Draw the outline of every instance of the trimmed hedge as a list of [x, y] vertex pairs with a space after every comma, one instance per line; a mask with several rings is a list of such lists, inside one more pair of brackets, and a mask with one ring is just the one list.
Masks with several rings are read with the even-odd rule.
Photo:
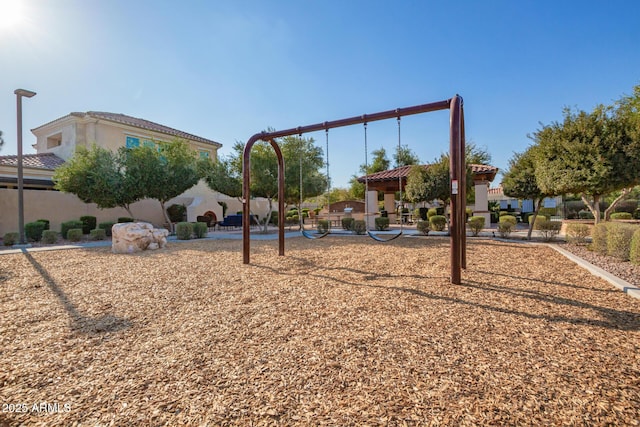
[[435, 231], [442, 231], [445, 229], [446, 225], [446, 217], [442, 215], [432, 215], [429, 220], [430, 224], [430, 228]]
[[50, 228], [50, 221], [47, 219], [38, 219], [37, 222], [41, 222], [45, 223], [45, 226], [44, 230], [49, 230]]
[[504, 215], [499, 217], [499, 224], [502, 223], [507, 223], [505, 222], [511, 223], [513, 227], [515, 227], [517, 223], [517, 219], [515, 216], [511, 215]]
[[82, 221], [76, 220], [70, 220], [72, 221], [63, 222], [61, 225], [61, 234], [63, 239], [68, 239], [68, 231], [72, 229], [80, 229], [82, 230], [83, 225]]
[[484, 227], [485, 223], [485, 219], [484, 216], [474, 216], [469, 219], [468, 224], [473, 236], [478, 236]]
[[197, 238], [203, 238], [207, 236], [208, 230], [207, 224], [204, 222], [195, 222], [197, 223], [193, 223], [193, 231], [196, 239]]
[[419, 220], [416, 225], [417, 231], [418, 231], [424, 235], [428, 235], [428, 234], [430, 230], [430, 226], [429, 221], [425, 220]]
[[640, 265], [640, 227], [634, 233], [631, 241], [630, 256], [630, 262], [637, 265]]
[[631, 213], [625, 212], [615, 212], [610, 215], [610, 219], [615, 220], [629, 220], [633, 219], [633, 215]]
[[32, 241], [40, 241], [42, 237], [42, 234], [45, 229], [46, 224], [43, 222], [37, 221], [35, 222], [31, 222], [24, 225], [25, 233], [27, 240]]
[[358, 235], [361, 235], [366, 233], [366, 224], [364, 220], [355, 220], [353, 226], [353, 232]]
[[183, 221], [185, 219], [186, 211], [186, 206], [182, 204], [173, 204], [166, 209], [169, 218], [171, 222], [175, 223]]
[[384, 231], [389, 229], [389, 218], [387, 217], [377, 217], [374, 219], [375, 225], [375, 227], [377, 231]]
[[[538, 229], [538, 225], [539, 221], [546, 221], [548, 218], [543, 215], [538, 214], [536, 217], [533, 229]], [[532, 215], [531, 214], [528, 218], [528, 222], [530, 225], [533, 220], [534, 216]]]
[[48, 244], [54, 244], [57, 242], [58, 238], [58, 234], [56, 231], [52, 230], [44, 230], [42, 234], [42, 239], [43, 243]]
[[329, 221], [327, 220], [318, 220], [317, 227], [317, 231], [322, 234], [328, 232], [329, 228]]
[[14, 245], [18, 241], [20, 237], [19, 233], [15, 232], [9, 232], [4, 234], [3, 240], [3, 244], [6, 246], [10, 246]]
[[592, 243], [591, 247], [593, 250], [595, 252], [602, 255], [607, 255], [607, 245], [608, 223], [600, 223], [595, 225], [592, 231]]
[[98, 228], [106, 230], [105, 231], [106, 236], [111, 237], [112, 235], [112, 228], [115, 223], [113, 222], [103, 222], [98, 224]]
[[83, 231], [82, 228], [72, 228], [67, 231], [67, 236], [68, 240], [75, 242], [77, 242], [81, 241], [83, 235]]
[[562, 225], [562, 221], [557, 221], [543, 220], [539, 221], [537, 220], [535, 224], [536, 228], [540, 231], [544, 241], [550, 241], [554, 240], [559, 233], [561, 229]]
[[95, 229], [90, 230], [89, 236], [90, 240], [95, 240], [93, 241], [101, 240], [105, 240], [106, 236], [106, 230], [99, 228]]
[[125, 223], [134, 222], [134, 218], [126, 217], [118, 217], [117, 219], [117, 223]]
[[624, 261], [628, 261], [630, 258], [631, 242], [633, 235], [638, 228], [638, 227], [630, 224], [618, 223], [609, 223], [607, 229], [607, 255], [617, 258]]
[[566, 236], [567, 242], [578, 245], [582, 245], [586, 244], [586, 238], [591, 234], [590, 227], [586, 224], [571, 223], [567, 225]]
[[346, 217], [341, 219], [342, 227], [345, 230], [352, 230], [354, 221], [355, 221], [353, 217]]
[[193, 230], [193, 224], [188, 222], [180, 222], [176, 224], [176, 236], [178, 240], [188, 240], [192, 238]]
[[514, 224], [510, 221], [502, 221], [498, 223], [497, 229], [499, 233], [502, 238], [508, 238], [513, 230], [514, 226]]
[[85, 235], [90, 234], [90, 230], [96, 229], [97, 220], [95, 216], [91, 216], [87, 215], [88, 216], [82, 216], [81, 215], [80, 220], [83, 224], [82, 228]]
[[433, 216], [437, 215], [437, 209], [435, 208], [429, 208], [427, 212], [427, 219], [429, 219]]

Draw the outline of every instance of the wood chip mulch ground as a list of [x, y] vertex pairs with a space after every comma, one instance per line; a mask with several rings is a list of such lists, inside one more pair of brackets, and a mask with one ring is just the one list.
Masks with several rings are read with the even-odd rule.
[[165, 250], [132, 255], [113, 255], [107, 247], [0, 255], [0, 404], [0, 425], [325, 425], [457, 425], [640, 425], [640, 300], [628, 296], [545, 246], [471, 239], [462, 285], [449, 285], [449, 241], [444, 238], [401, 238], [385, 245], [355, 236], [317, 240], [288, 239], [286, 257], [277, 257], [277, 241], [252, 241], [252, 265], [242, 265], [241, 241], [198, 241], [171, 245]]

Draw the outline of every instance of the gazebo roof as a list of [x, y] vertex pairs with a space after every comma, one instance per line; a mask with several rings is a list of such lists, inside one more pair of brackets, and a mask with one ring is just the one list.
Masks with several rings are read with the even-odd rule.
[[[399, 190], [399, 180], [401, 180], [403, 188], [406, 184], [406, 181], [412, 167], [412, 165], [408, 165], [364, 176], [359, 177], [358, 180], [361, 184], [367, 182], [370, 189], [379, 191], [394, 192]], [[474, 177], [474, 181], [485, 181], [489, 182], [493, 181], [498, 171], [498, 168], [490, 165], [474, 164], [470, 164], [471, 169]], [[428, 169], [429, 165], [421, 165], [423, 167]]]

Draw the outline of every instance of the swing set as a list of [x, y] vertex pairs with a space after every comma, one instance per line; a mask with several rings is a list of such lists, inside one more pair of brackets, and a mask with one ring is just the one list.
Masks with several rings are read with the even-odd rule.
[[[466, 240], [465, 219], [466, 197], [466, 179], [464, 120], [463, 100], [458, 94], [452, 98], [437, 102], [358, 116], [278, 131], [256, 133], [245, 144], [243, 155], [243, 214], [242, 218], [243, 228], [243, 264], [250, 264], [250, 155], [253, 145], [260, 140], [270, 143], [276, 154], [278, 165], [278, 234], [279, 256], [284, 256], [285, 252], [284, 226], [285, 222], [284, 189], [284, 159], [280, 148], [275, 139], [281, 137], [325, 130], [327, 147], [327, 176], [329, 176], [328, 157], [328, 133], [329, 129], [360, 124], [364, 124], [365, 154], [365, 167], [367, 167], [367, 123], [370, 122], [395, 118], [398, 120], [398, 142], [400, 150], [400, 117], [450, 109], [450, 188], [451, 192], [450, 211], [450, 261], [451, 273], [450, 280], [452, 284], [461, 284], [461, 268], [466, 268]], [[395, 239], [403, 234], [402, 223], [400, 232], [387, 239], [383, 238], [369, 230], [367, 221], [367, 234], [376, 241], [385, 242]], [[305, 237], [313, 239], [325, 237], [328, 233], [313, 236], [301, 227], [301, 232]], [[402, 203], [402, 183], [399, 177], [400, 199]], [[365, 201], [365, 218], [370, 215]], [[368, 182], [365, 177], [365, 192], [368, 193]], [[302, 193], [302, 176], [301, 174], [300, 190]]]

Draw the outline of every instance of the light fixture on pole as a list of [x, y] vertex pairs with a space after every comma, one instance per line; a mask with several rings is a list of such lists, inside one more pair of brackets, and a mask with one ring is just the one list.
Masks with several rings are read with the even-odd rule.
[[18, 206], [20, 245], [25, 245], [24, 214], [24, 205], [23, 182], [23, 170], [22, 147], [23, 144], [22, 139], [22, 97], [30, 98], [36, 95], [35, 92], [23, 89], [16, 89], [14, 93], [17, 99], [17, 141], [18, 183]]

